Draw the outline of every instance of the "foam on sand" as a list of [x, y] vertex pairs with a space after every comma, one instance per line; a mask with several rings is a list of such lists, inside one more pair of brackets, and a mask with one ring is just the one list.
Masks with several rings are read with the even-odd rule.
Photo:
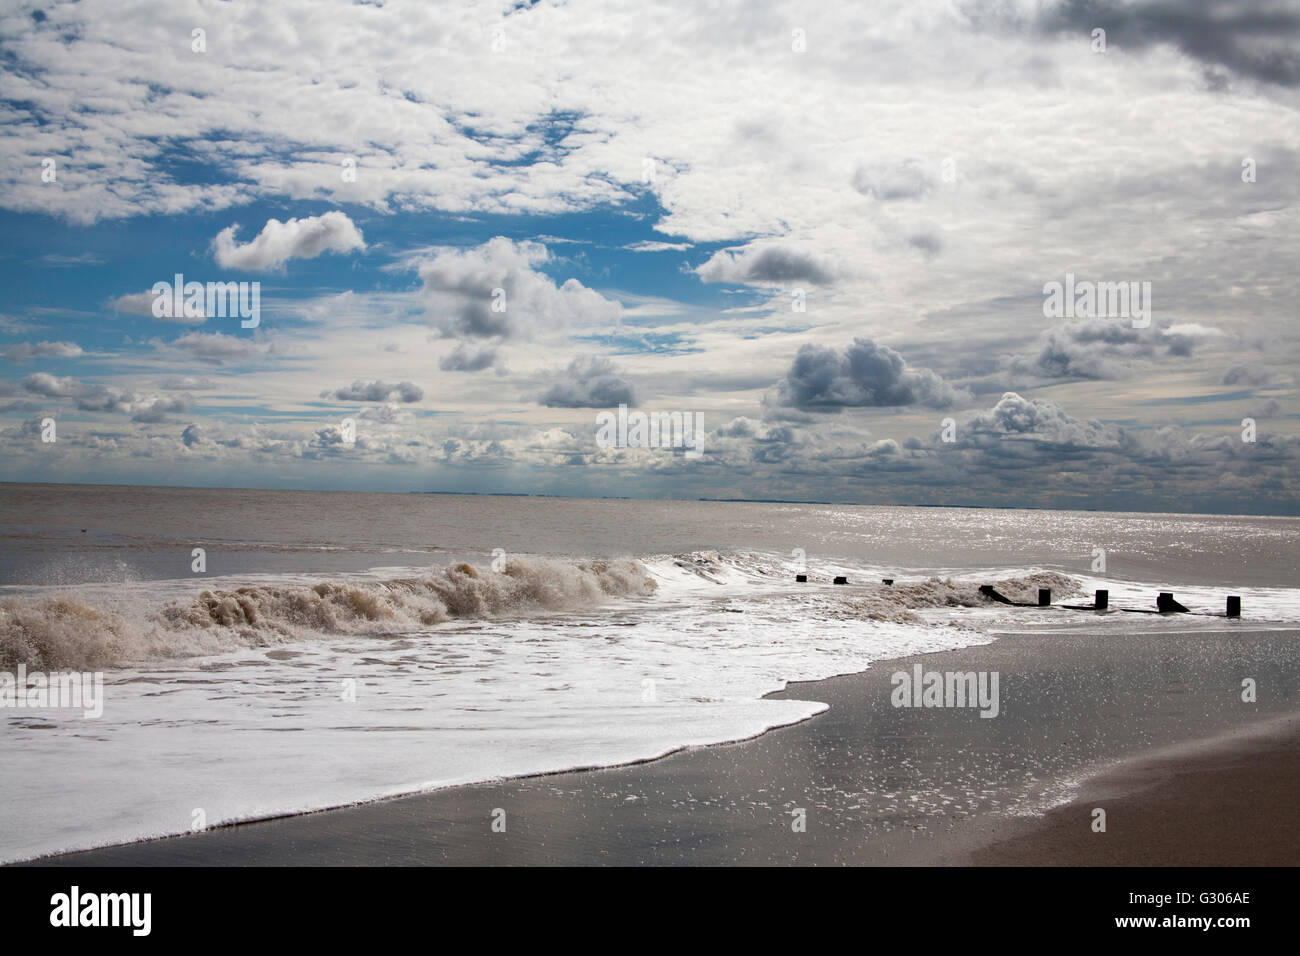
[[[818, 700], [764, 697], [788, 684], [860, 671], [878, 661], [991, 642], [994, 631], [1035, 626], [1182, 628], [1216, 619], [1117, 614], [1107, 616], [987, 604], [977, 590], [987, 582], [1014, 599], [1032, 600], [1041, 586], [1064, 598], [1079, 592], [1076, 579], [1032, 568], [953, 572], [818, 565], [813, 582], [796, 585], [793, 564], [782, 556], [746, 550], [579, 562], [516, 556], [500, 574], [463, 563], [440, 569], [382, 569], [325, 580], [304, 576], [250, 577], [202, 592], [190, 581], [77, 588], [75, 592], [18, 595], [0, 603], [0, 644], [9, 669], [119, 667], [105, 679], [103, 716], [91, 721], [67, 710], [0, 712], [0, 801], [8, 808], [0, 839], [0, 861], [190, 830], [197, 810], [208, 826], [331, 807], [463, 783], [650, 759], [686, 747], [738, 740], [811, 717], [827, 706]], [[1294, 591], [1276, 595], [1276, 606], [1296, 606]], [[848, 576], [849, 586], [830, 585], [831, 574]]]

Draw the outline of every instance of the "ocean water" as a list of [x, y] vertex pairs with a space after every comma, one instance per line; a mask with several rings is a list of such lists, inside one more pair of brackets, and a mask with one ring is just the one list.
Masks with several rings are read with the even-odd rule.
[[[826, 706], [815, 700], [762, 699], [788, 683], [860, 671], [872, 662], [988, 642], [1001, 630], [1073, 624], [1105, 629], [1222, 628], [1224, 595], [1239, 593], [1250, 628], [1300, 625], [1300, 519], [715, 502], [340, 493], [0, 484], [0, 672], [102, 671], [103, 716], [62, 708], [0, 708], [0, 862], [345, 804], [461, 783], [649, 759], [683, 747], [741, 739], [816, 715]], [[1085, 604], [1097, 586], [1110, 589], [1112, 607], [1154, 608], [1155, 592], [1170, 589], [1197, 617], [1085, 613], [987, 604], [977, 592], [987, 582], [1015, 599], [1033, 600], [1041, 586]], [[206, 568], [194, 571], [195, 548], [204, 549]]]

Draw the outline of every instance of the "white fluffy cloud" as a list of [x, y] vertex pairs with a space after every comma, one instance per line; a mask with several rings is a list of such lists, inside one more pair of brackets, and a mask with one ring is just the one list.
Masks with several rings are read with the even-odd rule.
[[169, 342], [153, 341], [157, 352], [163, 356], [176, 356], [188, 361], [194, 361], [207, 365], [228, 365], [249, 362], [266, 356], [272, 349], [272, 344], [265, 340], [218, 333], [191, 332]]
[[274, 270], [281, 268], [288, 260], [296, 258], [309, 259], [328, 252], [341, 253], [366, 249], [362, 235], [346, 214], [334, 210], [317, 217], [293, 218], [284, 223], [271, 218], [256, 237], [244, 244], [236, 243], [235, 236], [240, 227], [232, 225], [221, 231], [213, 241], [215, 259], [220, 266], [246, 271]]
[[83, 350], [74, 343], [60, 341], [54, 342], [42, 341], [34, 343], [23, 342], [8, 346], [3, 348], [3, 356], [8, 362], [17, 364], [38, 357], [69, 358], [79, 357], [84, 354]]
[[[713, 452], [690, 466], [648, 458], [646, 468], [718, 469], [718, 481], [773, 474], [841, 477], [891, 470], [954, 483], [958, 466], [1006, 476], [1017, 467], [1105, 454], [1149, 484], [1161, 474], [1131, 436], [1158, 420], [1229, 422], [1258, 407], [1286, 430], [1297, 344], [1294, 210], [1300, 149], [1291, 19], [1262, 36], [1250, 3], [1170, 5], [1144, 0], [1112, 10], [1118, 37], [1105, 57], [1087, 48], [1088, 4], [910, 2], [729, 5], [610, 3], [285, 3], [203, 6], [208, 51], [190, 52], [194, 11], [164, 2], [88, 1], [0, 11], [0, 49], [8, 63], [0, 129], [0, 206], [81, 223], [144, 215], [184, 233], [179, 214], [221, 215], [204, 240], [255, 200], [301, 215], [302, 203], [366, 210], [366, 238], [343, 212], [245, 226], [224, 228], [213, 247], [226, 269], [282, 269], [291, 259], [367, 249], [402, 257], [407, 213], [437, 210], [450, 225], [412, 266], [422, 290], [325, 290], [309, 303], [276, 302], [278, 354], [268, 338], [191, 333], [144, 352], [72, 356], [9, 342], [14, 359], [64, 358], [125, 368], [102, 387], [39, 378], [19, 395], [160, 416], [127, 363], [186, 382], [219, 365], [222, 402], [301, 417], [322, 390], [418, 381], [456, 423], [434, 437], [421, 435], [387, 390], [360, 445], [365, 461], [603, 462], [565, 412], [623, 376], [583, 365], [566, 386], [547, 377], [573, 359], [571, 332], [586, 352], [632, 353], [640, 398], [676, 403], [688, 398], [722, 426]], [[1043, 331], [1038, 290], [1066, 273], [1153, 281], [1162, 319], [1144, 336], [1084, 325]], [[325, 425], [239, 428], [205, 420], [179, 447], [187, 453], [344, 457]], [[644, 254], [624, 273], [579, 272], [520, 235], [563, 230], [556, 215], [602, 210], [571, 262], [603, 243]], [[1249, 449], [1161, 438], [1191, 473], [1198, 455], [1245, 481], [1284, 442]], [[930, 409], [965, 406], [963, 385], [990, 396], [957, 446], [907, 445], [934, 425]], [[0, 318], [0, 332], [29, 339], [92, 341], [48, 330], [57, 302], [47, 312]], [[1072, 415], [1035, 404], [1012, 373], [1031, 376]], [[513, 238], [454, 248], [497, 216]], [[1178, 405], [1218, 386], [1277, 393]], [[102, 439], [127, 456], [155, 447], [121, 431]], [[112, 252], [104, 249], [45, 262], [91, 269]], [[147, 293], [112, 300], [119, 311], [150, 314]], [[866, 345], [813, 350], [791, 363], [802, 343], [865, 341]], [[808, 285], [806, 313], [773, 290]], [[641, 268], [680, 270], [652, 292]], [[1117, 447], [1105, 422], [1140, 420]], [[888, 418], [893, 438], [850, 428]], [[1260, 164], [1257, 182], [1240, 178], [1245, 152]], [[764, 408], [760, 396], [776, 380], [781, 404]], [[526, 419], [527, 435], [487, 425]], [[39, 176], [46, 158], [58, 166], [56, 182]], [[792, 28], [805, 30], [806, 48], [791, 47]], [[424, 318], [448, 341], [430, 345]]]
[[469, 340], [495, 340], [499, 342], [531, 339], [544, 332], [556, 332], [576, 326], [611, 326], [621, 317], [621, 304], [605, 297], [571, 277], [558, 285], [539, 269], [552, 259], [545, 246], [535, 242], [517, 242], [498, 236], [480, 246], [466, 249], [441, 248], [417, 263], [430, 323], [448, 337]]
[[204, 314], [190, 314], [184, 309], [177, 310], [175, 315], [158, 316], [154, 315], [154, 304], [158, 296], [151, 291], [136, 293], [127, 293], [112, 299], [108, 304], [111, 309], [118, 312], [147, 316], [163, 322], [187, 325], [196, 325], [204, 323], [208, 317]]
[[1122, 429], [1093, 420], [1080, 420], [1069, 415], [1058, 405], [1048, 401], [1027, 398], [1009, 391], [989, 410], [979, 412], [968, 418], [958, 432], [959, 442], [986, 442], [991, 439], [998, 442], [1008, 439], [1029, 440], [1047, 443], [1092, 448], [1116, 448], [1122, 443]]
[[[1265, 76], [1247, 51], [1276, 46], [1294, 58], [1294, 28], [1259, 36], [1249, 4], [1233, 3], [1221, 15], [1199, 5], [1178, 17], [1160, 16], [1156, 2], [1123, 19], [1135, 39], [1100, 56], [1048, 6], [915, 0], [877, 5], [771, 3], [748, 9], [668, 3], [652, 16], [638, 3], [430, 5], [404, 0], [377, 5], [296, 1], [247, 9], [225, 3], [206, 10], [207, 52], [190, 52], [191, 15], [169, 4], [87, 1], [55, 7], [39, 20], [17, 9], [3, 15], [2, 42], [13, 66], [0, 143], [0, 204], [77, 220], [227, 208], [261, 198], [362, 204], [382, 212], [435, 209], [454, 215], [548, 215], [651, 200], [664, 241], [794, 244], [853, 267], [852, 308], [873, 323], [902, 322], [957, 306], [978, 306], [1057, 276], [1061, 266], [1162, 280], [1163, 304], [1195, 320], [1247, 302], [1280, 323], [1292, 293], [1277, 291], [1300, 250], [1300, 237], [1276, 225], [1297, 194], [1294, 177], [1269, 175], [1242, 189], [1239, 149], [1219, 134], [1256, 115], [1261, 133], [1241, 136], [1263, 168], [1286, 169], [1300, 150], [1300, 129], [1284, 120], [1296, 103], [1294, 87], [1206, 79], [1206, 49], [1216, 70]], [[220, 167], [220, 180], [178, 181], [168, 162], [180, 150], [189, 161]], [[61, 164], [57, 184], [31, 174], [48, 157]], [[718, 270], [744, 282], [752, 263], [743, 258]], [[849, 322], [827, 297], [818, 322]], [[281, 261], [271, 250], [247, 250], [255, 263]], [[808, 40], [799, 51], [790, 42], [796, 23]], [[1132, 142], [1142, 142], [1143, 163], [1131, 163]]]
[[72, 377], [57, 377], [41, 371], [27, 376], [22, 383], [27, 392], [47, 399], [72, 401], [78, 410], [92, 412], [120, 412], [133, 414], [136, 422], [162, 422], [168, 412], [186, 412], [192, 407], [193, 399], [188, 394], [167, 396], [143, 394], [109, 385], [86, 383]]

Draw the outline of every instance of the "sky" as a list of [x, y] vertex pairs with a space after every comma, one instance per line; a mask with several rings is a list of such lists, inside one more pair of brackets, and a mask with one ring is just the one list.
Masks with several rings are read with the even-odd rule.
[[[442, 491], [1300, 514], [1296, 306], [1300, 283], [1300, 4], [1254, 0], [828, 3], [548, 2], [80, 2], [0, 2], [0, 480], [394, 491]], [[623, 406], [648, 415], [682, 413], [703, 424], [694, 444], [600, 439], [602, 416]], [[157, 283], [246, 283], [248, 314], [229, 314], [208, 298], [174, 312]]]

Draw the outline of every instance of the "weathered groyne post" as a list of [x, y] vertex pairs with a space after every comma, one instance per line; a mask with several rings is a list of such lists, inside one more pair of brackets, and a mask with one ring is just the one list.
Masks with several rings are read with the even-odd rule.
[[1230, 618], [1239, 618], [1241, 615], [1241, 596], [1229, 595], [1226, 600], [1226, 616]]
[[847, 585], [848, 581], [846, 576], [836, 576], [833, 580], [833, 584], [838, 585]]
[[1162, 613], [1188, 613], [1188, 609], [1175, 600], [1172, 592], [1159, 592], [1157, 600], [1157, 608]]
[[1099, 610], [1104, 610], [1108, 609], [1108, 589], [1097, 589], [1095, 592], [1094, 609]]
[[796, 574], [795, 579], [797, 583], [806, 583], [808, 579], [807, 574]]
[[1050, 588], [1039, 588], [1038, 593], [1038, 606], [1043, 607], [1050, 606], [1051, 602], [1051, 592]]
[[1000, 593], [991, 585], [980, 585], [979, 590], [980, 594], [989, 600], [1004, 604], [1010, 605], [1015, 603]]

